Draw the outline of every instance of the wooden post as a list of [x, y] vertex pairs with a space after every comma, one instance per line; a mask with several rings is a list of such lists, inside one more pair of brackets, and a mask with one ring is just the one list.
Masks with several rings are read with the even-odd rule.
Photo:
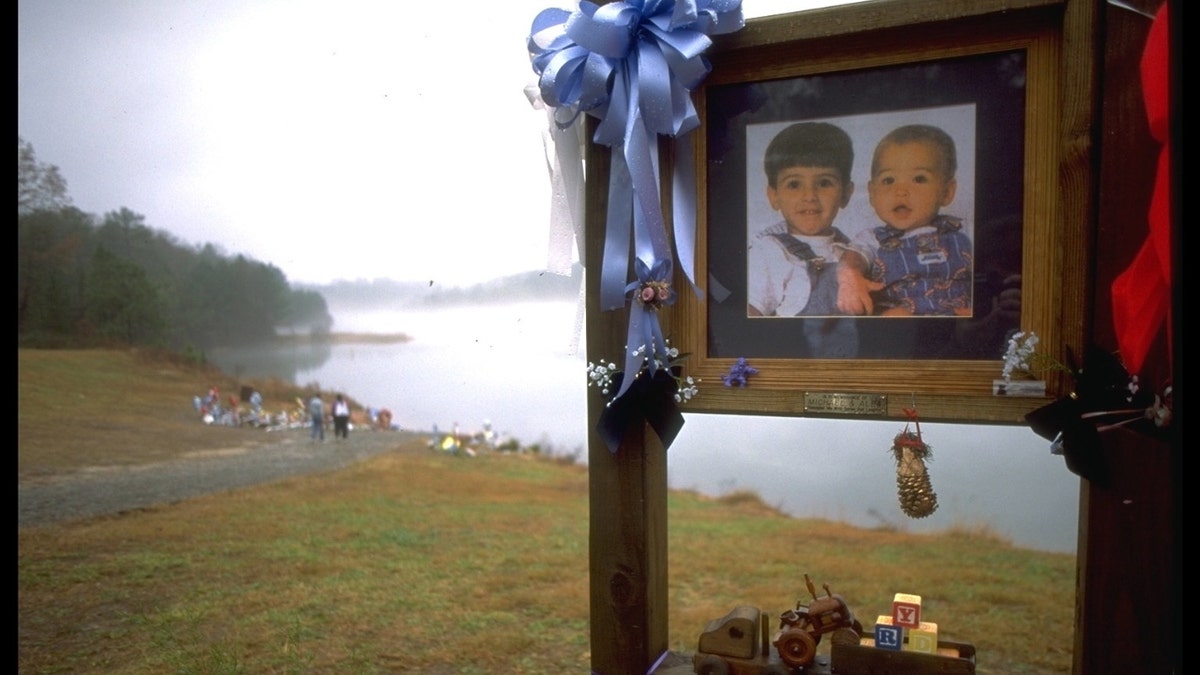
[[[667, 649], [667, 485], [666, 452], [654, 431], [644, 424], [628, 430], [617, 453], [612, 453], [594, 429], [605, 404], [599, 395], [588, 395], [589, 439], [588, 443], [590, 524], [589, 540], [591, 653], [593, 673], [604, 675], [645, 674]], [[600, 265], [603, 253], [610, 150], [589, 143], [587, 154], [587, 213], [585, 247], [587, 328], [586, 332], [588, 361], [623, 360], [628, 314], [624, 311], [602, 311], [599, 305]], [[587, 133], [590, 139], [595, 124], [591, 124]]]
[[667, 648], [667, 568], [666, 470], [665, 451], [652, 430], [643, 425], [630, 429], [617, 453], [610, 453], [602, 441], [591, 442], [589, 458], [590, 492], [590, 577], [592, 668], [594, 673], [618, 675], [646, 673]]
[[[1104, 433], [1098, 452], [1112, 479], [1106, 486], [1081, 481], [1080, 499], [1074, 673], [1182, 673], [1182, 421], [1182, 400], [1176, 395], [1172, 432], [1164, 439], [1118, 429]], [[1095, 344], [1116, 350], [1111, 307], [1111, 283], [1128, 266], [1147, 234], [1150, 195], [1160, 146], [1149, 136], [1141, 82], [1140, 63], [1152, 17], [1162, 5], [1162, 0], [1132, 0], [1135, 11], [1109, 3], [1104, 9], [1102, 86], [1095, 241], [1095, 289], [1089, 300], [1095, 318], [1090, 334]], [[1176, 171], [1173, 184], [1174, 295], [1171, 305], [1175, 308], [1174, 373], [1168, 358], [1167, 330], [1163, 331], [1140, 373], [1141, 386], [1158, 388], [1170, 380], [1178, 393], [1181, 384], [1180, 215], [1179, 179]], [[1172, 67], [1179, 69], [1180, 2], [1171, 0]], [[1180, 128], [1179, 74], [1173, 75], [1171, 108], [1175, 132]], [[1173, 159], [1178, 163], [1180, 144], [1173, 142]]]

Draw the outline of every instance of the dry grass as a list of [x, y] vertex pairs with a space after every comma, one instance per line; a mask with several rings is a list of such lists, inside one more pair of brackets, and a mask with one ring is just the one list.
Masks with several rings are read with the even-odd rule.
[[[587, 468], [510, 453], [460, 459], [413, 446], [336, 473], [306, 477], [121, 515], [41, 528], [22, 528], [18, 535], [18, 670], [23, 673], [381, 673], [584, 673], [589, 669]], [[788, 518], [749, 493], [719, 499], [675, 491], [670, 496], [670, 645], [673, 650], [690, 653], [707, 622], [744, 603], [777, 613], [806, 598], [803, 574], [843, 595], [868, 628], [898, 591], [922, 594], [926, 619], [937, 622], [944, 637], [975, 643], [980, 673], [1065, 673], [1070, 671], [1074, 594], [1074, 556], [1021, 550], [966, 527], [947, 537], [858, 529], [825, 521]], [[19, 375], [22, 425], [32, 381], [32, 369]], [[161, 411], [164, 401], [191, 410], [163, 389], [152, 421], [171, 417]], [[86, 355], [56, 354], [73, 359], [76, 374], [89, 380]], [[124, 455], [121, 461], [169, 451], [144, 449]], [[183, 374], [172, 378], [195, 390], [204, 385]], [[118, 378], [109, 383], [123, 391], [135, 384]], [[90, 353], [101, 364], [121, 355]], [[77, 427], [59, 427], [61, 437], [80, 433]], [[130, 379], [145, 363], [123, 368]], [[129, 433], [116, 427], [92, 435]], [[18, 452], [26, 462], [24, 430]]]
[[[500, 455], [479, 463], [428, 453], [422, 446], [333, 474], [218, 495], [120, 517], [22, 531], [19, 536], [19, 659], [21, 672], [429, 672], [455, 664], [449, 672], [562, 672], [586, 665], [586, 539], [570, 523], [586, 523], [586, 474], [583, 470]], [[527, 664], [513, 671], [514, 658]], [[573, 645], [569, 655], [558, 647]]]

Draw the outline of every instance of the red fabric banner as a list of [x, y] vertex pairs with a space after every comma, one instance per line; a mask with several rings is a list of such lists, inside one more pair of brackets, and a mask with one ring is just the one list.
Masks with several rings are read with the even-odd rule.
[[[1141, 63], [1141, 78], [1150, 134], [1162, 145], [1148, 213], [1149, 229], [1148, 236], [1133, 261], [1112, 283], [1113, 318], [1120, 354], [1128, 372], [1135, 375], [1140, 372], [1148, 352], [1165, 320], [1169, 342], [1173, 329], [1171, 312], [1172, 272], [1169, 117], [1169, 39], [1167, 2], [1157, 14], [1149, 32]], [[1172, 345], [1168, 345], [1168, 361], [1172, 360]]]

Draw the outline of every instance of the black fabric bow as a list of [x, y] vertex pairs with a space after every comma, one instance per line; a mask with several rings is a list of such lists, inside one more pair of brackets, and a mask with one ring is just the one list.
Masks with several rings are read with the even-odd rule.
[[1068, 470], [1100, 486], [1110, 486], [1112, 476], [1100, 450], [1100, 432], [1096, 425], [1112, 421], [1102, 416], [1084, 417], [1090, 413], [1149, 408], [1153, 403], [1153, 394], [1131, 393], [1129, 386], [1131, 377], [1115, 355], [1093, 346], [1088, 352], [1083, 366], [1076, 368], [1073, 354], [1067, 349], [1067, 365], [1075, 379], [1075, 389], [1071, 394], [1027, 414], [1025, 418], [1035, 433], [1060, 446]]
[[[597, 429], [611, 452], [616, 453], [627, 430], [634, 424], [648, 423], [657, 434], [665, 449], [669, 448], [685, 423], [674, 396], [678, 390], [678, 382], [668, 369], [661, 368], [653, 375], [644, 370], [630, 386], [626, 392], [608, 405], [600, 416]], [[613, 378], [612, 387], [619, 391], [624, 373], [617, 373]]]

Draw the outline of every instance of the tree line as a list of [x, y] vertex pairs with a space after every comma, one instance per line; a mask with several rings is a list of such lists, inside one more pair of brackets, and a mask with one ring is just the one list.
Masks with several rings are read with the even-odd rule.
[[327, 333], [333, 324], [324, 296], [312, 289], [292, 288], [282, 271], [275, 266], [239, 255], [230, 256], [210, 243], [198, 246], [184, 244], [168, 233], [148, 227], [143, 216], [123, 207], [100, 218], [73, 207], [58, 167], [38, 161], [31, 145], [18, 136], [18, 344], [33, 347], [84, 347], [116, 344], [154, 347], [186, 352], [220, 345], [245, 344], [274, 337], [277, 331]]

